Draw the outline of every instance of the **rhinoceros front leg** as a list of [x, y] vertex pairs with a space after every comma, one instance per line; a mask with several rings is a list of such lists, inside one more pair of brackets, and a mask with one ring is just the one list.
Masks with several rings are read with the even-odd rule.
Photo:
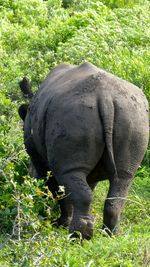
[[65, 199], [65, 196], [64, 199], [59, 200], [60, 209], [61, 211], [61, 215], [57, 220], [57, 224], [58, 226], [62, 226], [66, 227], [71, 225], [70, 224], [72, 217], [73, 207], [71, 203]]
[[72, 204], [68, 200], [59, 186], [53, 175], [52, 178], [51, 176], [47, 182], [47, 184], [49, 189], [52, 193], [54, 198], [57, 199], [60, 206], [61, 216], [56, 220], [53, 223], [58, 226], [62, 226], [66, 227], [70, 225], [70, 223], [72, 216], [72, 208], [73, 210]]
[[83, 176], [85, 175], [73, 175], [65, 174], [67, 175], [63, 175], [60, 179], [61, 183], [65, 187], [66, 201], [67, 201], [72, 204], [73, 208], [73, 214], [69, 229], [69, 233], [70, 233], [72, 237], [76, 237], [78, 235], [77, 232], [80, 232], [83, 238], [88, 239], [92, 238], [93, 232], [93, 223], [91, 215], [89, 213], [90, 206], [92, 198], [92, 192], [86, 181], [86, 177]]
[[117, 179], [119, 178], [111, 180], [110, 182], [110, 186], [108, 194], [105, 202], [103, 216], [103, 228], [111, 237], [112, 233], [117, 234], [118, 230], [118, 223], [120, 216], [128, 191], [129, 186], [131, 179]]
[[[61, 192], [59, 192], [59, 185], [53, 175], [52, 177], [50, 177], [46, 183], [54, 198], [59, 200], [58, 201], [60, 206], [61, 216], [53, 223], [58, 226], [63, 226], [65, 227], [70, 225], [70, 223], [72, 215], [72, 206], [70, 202], [64, 197], [61, 197]], [[34, 162], [34, 165], [32, 161], [30, 163], [30, 176], [35, 178], [38, 179], [42, 178], [46, 178], [47, 174], [47, 171], [48, 170], [37, 167], [43, 165], [39, 163], [38, 166], [37, 165], [38, 164]]]

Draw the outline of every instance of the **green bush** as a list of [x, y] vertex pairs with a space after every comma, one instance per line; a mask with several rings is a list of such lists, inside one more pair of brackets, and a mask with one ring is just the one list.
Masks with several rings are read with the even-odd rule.
[[140, 4], [140, 5], [144, 4], [145, 1], [143, 0], [103, 0], [102, 2], [108, 6], [112, 8], [117, 8], [128, 7], [132, 7], [136, 4]]
[[17, 111], [20, 104], [25, 101], [22, 97], [18, 83], [25, 74], [32, 82], [33, 91], [37, 90], [40, 83], [55, 65], [66, 62], [74, 64], [79, 64], [85, 61], [89, 61], [98, 66], [138, 85], [145, 93], [150, 102], [150, 83], [149, 79], [150, 63], [150, 48], [149, 31], [150, 27], [149, 14], [149, 1], [139, 0], [134, 1], [112, 0], [81, 0], [68, 1], [54, 0], [0, 0], [0, 71], [1, 75], [0, 84], [0, 234], [0, 266], [53, 266], [72, 266], [86, 266], [121, 267], [148, 266], [149, 258], [149, 247], [148, 243], [149, 231], [149, 195], [150, 149], [148, 149], [142, 165], [138, 171], [130, 192], [121, 220], [120, 237], [115, 237], [111, 239], [103, 234], [101, 229], [103, 204], [108, 190], [108, 182], [100, 183], [94, 194], [94, 201], [92, 207], [92, 213], [95, 217], [95, 231], [93, 239], [82, 243], [78, 240], [72, 245], [65, 229], [56, 229], [50, 224], [57, 216], [59, 211], [56, 203], [42, 180], [37, 181], [28, 176], [29, 159], [24, 148], [23, 141], [22, 123], [19, 118]]

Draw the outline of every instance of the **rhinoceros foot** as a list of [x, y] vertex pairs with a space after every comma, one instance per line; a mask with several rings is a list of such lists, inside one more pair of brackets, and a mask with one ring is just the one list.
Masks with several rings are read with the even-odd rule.
[[70, 225], [69, 231], [71, 235], [71, 238], [79, 238], [81, 236], [82, 239], [86, 239], [88, 240], [92, 238], [93, 234], [93, 217], [89, 215], [90, 216], [83, 216], [72, 220], [71, 224]]

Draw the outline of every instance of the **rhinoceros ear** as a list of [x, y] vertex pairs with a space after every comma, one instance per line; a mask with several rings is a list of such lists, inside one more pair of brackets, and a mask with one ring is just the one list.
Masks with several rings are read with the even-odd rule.
[[23, 104], [19, 107], [18, 111], [19, 115], [24, 122], [27, 112], [27, 111], [29, 104]]
[[30, 81], [25, 77], [19, 82], [19, 84], [20, 88], [24, 96], [25, 97], [31, 99], [33, 97], [33, 93], [32, 93]]

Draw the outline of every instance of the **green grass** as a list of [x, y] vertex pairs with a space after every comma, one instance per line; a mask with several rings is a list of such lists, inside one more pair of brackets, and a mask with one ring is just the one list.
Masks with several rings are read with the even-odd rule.
[[[150, 64], [150, 34], [149, 1], [138, 0], [134, 1], [114, 0], [85, 0], [63, 1], [68, 7], [64, 8], [61, 0], [0, 0], [0, 71], [1, 75], [0, 84], [0, 234], [0, 266], [15, 267], [45, 266], [70, 267], [75, 266], [92, 267], [98, 266], [107, 267], [148, 267], [150, 263], [150, 205], [149, 201], [150, 193], [149, 181], [150, 175], [150, 149], [148, 149], [141, 168], [138, 171], [130, 191], [121, 219], [119, 236], [110, 238], [101, 231], [103, 207], [108, 188], [108, 182], [101, 182], [96, 189], [92, 206], [92, 213], [95, 217], [94, 236], [91, 241], [84, 241], [76, 240], [73, 244], [70, 240], [66, 229], [56, 228], [51, 225], [51, 221], [57, 217], [59, 211], [57, 204], [52, 198], [42, 181], [37, 181], [27, 176], [28, 168], [28, 158], [23, 145], [22, 125], [17, 112], [18, 106], [23, 102], [18, 83], [25, 74], [32, 80], [34, 92], [50, 70], [57, 64], [64, 62], [79, 64], [85, 61], [89, 61], [100, 67], [136, 84], [144, 91], [150, 102], [150, 82], [149, 78]], [[43, 199], [43, 190], [46, 194]]]

